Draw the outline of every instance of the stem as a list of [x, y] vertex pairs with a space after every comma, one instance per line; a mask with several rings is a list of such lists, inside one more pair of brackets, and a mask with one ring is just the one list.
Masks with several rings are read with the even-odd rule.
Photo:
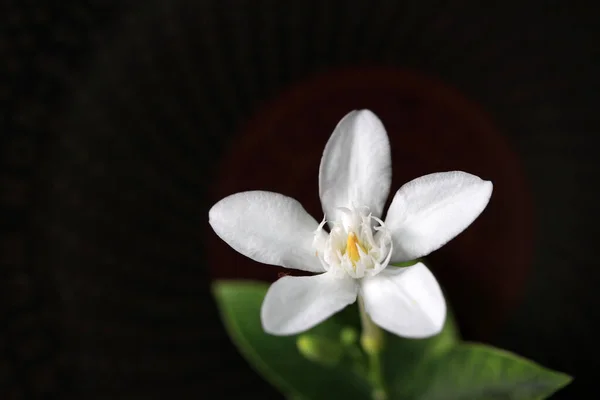
[[362, 332], [360, 340], [363, 348], [368, 357], [369, 365], [369, 370], [368, 377], [374, 389], [372, 395], [374, 400], [383, 400], [387, 399], [387, 394], [384, 383], [381, 359], [380, 354], [384, 347], [384, 336], [383, 332], [371, 319], [368, 315], [365, 310], [363, 299], [360, 295], [358, 299], [360, 317], [362, 326]]

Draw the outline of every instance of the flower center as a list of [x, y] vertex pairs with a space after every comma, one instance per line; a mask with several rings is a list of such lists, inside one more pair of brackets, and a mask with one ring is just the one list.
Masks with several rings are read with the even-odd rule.
[[326, 219], [321, 223], [316, 231], [313, 244], [316, 250], [316, 254], [327, 271], [332, 271], [341, 276], [347, 274], [356, 279], [375, 275], [385, 268], [390, 261], [392, 246], [391, 235], [381, 220], [371, 215], [367, 207], [360, 208], [338, 208], [340, 218], [331, 224], [331, 231], [328, 235], [323, 229]]
[[348, 235], [346, 247], [346, 252], [349, 256], [349, 257], [352, 262], [354, 266], [359, 259], [360, 259], [360, 255], [358, 249], [359, 246], [363, 253], [367, 253], [367, 252], [358, 240], [357, 236], [354, 232], [350, 232]]

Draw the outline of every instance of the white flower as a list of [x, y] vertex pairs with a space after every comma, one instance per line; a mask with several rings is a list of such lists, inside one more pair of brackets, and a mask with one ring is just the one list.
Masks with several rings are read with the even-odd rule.
[[[358, 295], [362, 296], [365, 308], [374, 323], [399, 336], [419, 338], [435, 335], [441, 331], [446, 317], [446, 305], [438, 283], [427, 267], [421, 263], [405, 268], [394, 267], [388, 264], [415, 260], [438, 249], [469, 226], [486, 207], [492, 192], [492, 183], [467, 173], [457, 171], [431, 174], [416, 179], [402, 186], [396, 193], [384, 221], [381, 214], [391, 186], [391, 158], [388, 137], [380, 120], [370, 110], [351, 111], [337, 125], [324, 150], [319, 171], [319, 192], [325, 218], [320, 225], [296, 200], [280, 194], [262, 191], [243, 192], [226, 197], [213, 206], [209, 213], [209, 221], [218, 236], [239, 252], [259, 262], [312, 272], [318, 275], [301, 277], [285, 276], [271, 285], [262, 304], [261, 318], [264, 331], [277, 335], [297, 334], [316, 325], [355, 301]], [[329, 234], [324, 228], [326, 222], [331, 230]]]

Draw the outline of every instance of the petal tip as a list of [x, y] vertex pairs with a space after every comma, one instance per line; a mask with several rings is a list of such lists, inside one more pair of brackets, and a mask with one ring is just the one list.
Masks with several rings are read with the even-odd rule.
[[433, 324], [432, 325], [432, 329], [431, 334], [426, 337], [429, 337], [437, 335], [442, 332], [445, 326], [446, 321], [447, 317], [447, 307], [444, 299], [442, 297], [442, 307], [443, 311], [441, 313], [440, 317], [436, 320], [432, 320]]
[[355, 114], [356, 118], [361, 118], [374, 121], [374, 122], [381, 123], [380, 119], [374, 112], [369, 109], [357, 109], [359, 110], [354, 110], [353, 113]]
[[219, 216], [221, 213], [222, 204], [223, 200], [220, 200], [220, 201], [216, 203], [209, 209], [208, 214], [208, 222], [212, 228], [216, 231], [216, 223], [219, 218]]
[[212, 223], [218, 211], [218, 208], [220, 204], [220, 201], [216, 203], [209, 209], [208, 213], [209, 223], [213, 224]]
[[375, 113], [373, 112], [369, 109], [363, 108], [365, 109], [357, 109], [353, 111], [359, 115], [362, 115], [372, 117], [376, 117]]
[[490, 199], [493, 192], [493, 190], [494, 186], [492, 181], [486, 180], [482, 180], [482, 187], [481, 192], [482, 190], [482, 196], [484, 201], [483, 208], [485, 208], [489, 202]]
[[490, 196], [493, 191], [494, 186], [492, 181], [486, 180], [488, 181], [484, 181], [486, 185], [486, 186], [487, 191], [488, 189]]
[[270, 325], [269, 320], [266, 316], [267, 312], [265, 310], [265, 303], [263, 302], [260, 315], [261, 325], [264, 332], [270, 335], [277, 336], [286, 336], [286, 333], [279, 326], [279, 328], [275, 325]]

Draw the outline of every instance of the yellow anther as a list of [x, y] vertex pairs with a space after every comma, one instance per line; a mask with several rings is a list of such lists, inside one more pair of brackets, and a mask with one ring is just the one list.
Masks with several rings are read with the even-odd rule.
[[366, 253], [364, 247], [360, 244], [356, 235], [352, 231], [348, 236], [347, 240], [347, 244], [346, 251], [349, 256], [350, 260], [354, 263], [360, 259], [360, 255], [358, 250], [358, 246], [364, 252]]

